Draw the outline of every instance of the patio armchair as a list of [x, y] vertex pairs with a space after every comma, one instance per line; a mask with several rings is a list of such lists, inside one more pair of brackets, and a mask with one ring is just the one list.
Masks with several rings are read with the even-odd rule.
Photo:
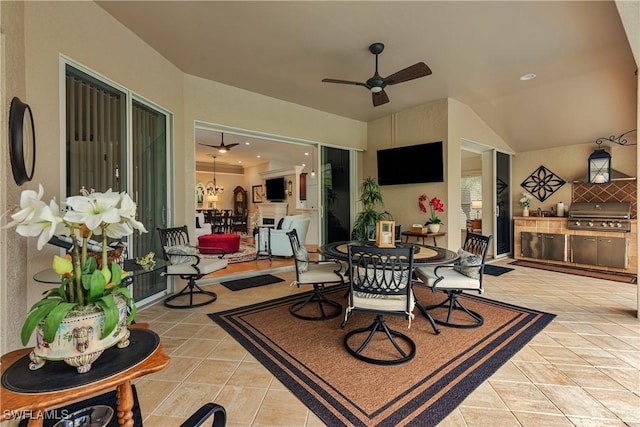
[[[475, 328], [481, 326], [484, 321], [482, 315], [464, 306], [458, 297], [465, 291], [483, 293], [483, 275], [486, 257], [492, 237], [468, 232], [463, 246], [458, 252], [460, 259], [456, 264], [433, 267], [419, 267], [415, 269], [415, 276], [434, 292], [443, 292], [448, 296], [444, 301], [438, 304], [424, 307], [425, 310], [433, 312], [442, 309], [446, 309], [446, 318], [443, 320], [436, 315], [432, 316], [435, 322], [441, 325], [458, 328]], [[463, 317], [455, 319], [455, 310], [463, 313]]]
[[[175, 293], [164, 300], [164, 305], [171, 308], [188, 308], [197, 307], [212, 303], [217, 299], [217, 295], [213, 292], [203, 290], [195, 282], [206, 275], [227, 267], [228, 261], [223, 258], [225, 251], [220, 248], [207, 248], [209, 252], [219, 253], [219, 257], [202, 257], [197, 248], [190, 245], [187, 225], [175, 228], [157, 228], [167, 264], [166, 271], [163, 275], [172, 276], [177, 276], [187, 281], [187, 285], [179, 292]], [[188, 297], [187, 303], [179, 303]]]
[[[410, 328], [415, 302], [412, 289], [412, 278], [414, 247], [380, 248], [372, 246], [364, 246], [348, 245], [350, 287], [345, 318], [340, 327], [345, 327], [350, 317], [355, 313], [374, 314], [375, 319], [370, 326], [357, 328], [347, 333], [344, 338], [345, 348], [351, 355], [367, 363], [383, 365], [393, 365], [407, 362], [415, 356], [416, 345], [410, 337], [398, 331], [390, 329], [385, 320], [385, 315], [401, 316], [407, 319]], [[388, 341], [374, 339], [375, 334], [382, 334]]]

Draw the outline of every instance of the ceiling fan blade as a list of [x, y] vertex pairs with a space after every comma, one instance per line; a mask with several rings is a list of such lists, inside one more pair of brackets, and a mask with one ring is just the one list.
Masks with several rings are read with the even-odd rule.
[[233, 144], [222, 145], [227, 149], [229, 149], [235, 146], [239, 145], [239, 143], [231, 143]]
[[213, 148], [219, 149], [219, 147], [214, 145], [205, 144], [203, 143], [199, 143], [199, 145], [201, 145]]
[[432, 72], [428, 66], [424, 62], [420, 62], [397, 72], [389, 76], [384, 79], [386, 85], [392, 85], [408, 81], [414, 79], [430, 75]]
[[351, 81], [335, 79], [330, 79], [326, 78], [321, 81], [323, 82], [333, 83], [344, 84], [348, 84], [362, 86], [367, 87], [366, 83]]
[[385, 91], [383, 90], [377, 93], [372, 93], [372, 99], [374, 107], [376, 107], [385, 104], [389, 102], [389, 98]]

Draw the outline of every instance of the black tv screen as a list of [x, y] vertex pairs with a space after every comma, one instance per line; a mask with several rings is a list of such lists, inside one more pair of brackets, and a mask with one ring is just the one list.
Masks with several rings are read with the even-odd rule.
[[389, 149], [377, 150], [378, 183], [381, 185], [393, 185], [419, 183], [440, 182], [444, 182], [443, 157], [443, 143], [441, 141], [430, 143]]
[[281, 201], [285, 200], [285, 178], [275, 178], [271, 179], [267, 179], [265, 182], [266, 190], [266, 196], [267, 200], [272, 201]]

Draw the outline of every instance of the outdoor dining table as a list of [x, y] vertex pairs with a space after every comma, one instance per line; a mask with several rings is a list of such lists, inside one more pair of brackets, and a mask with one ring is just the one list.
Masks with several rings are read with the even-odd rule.
[[[433, 267], [452, 264], [459, 260], [459, 255], [453, 251], [435, 246], [421, 245], [416, 243], [396, 242], [395, 247], [414, 247], [414, 267], [422, 267], [426, 266]], [[375, 241], [364, 241], [354, 240], [352, 241], [341, 241], [329, 243], [322, 245], [318, 248], [318, 252], [326, 258], [347, 261], [349, 260], [348, 251], [348, 245], [370, 246], [375, 247]], [[428, 319], [436, 334], [441, 333], [432, 317], [424, 306], [420, 304], [416, 297], [416, 305], [423, 315]]]

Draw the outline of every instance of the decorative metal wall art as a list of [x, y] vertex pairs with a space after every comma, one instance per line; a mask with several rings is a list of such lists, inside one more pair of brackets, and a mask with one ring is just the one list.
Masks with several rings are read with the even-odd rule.
[[520, 184], [522, 187], [537, 199], [542, 202], [548, 198], [561, 187], [565, 184], [565, 181], [554, 173], [542, 165]]

